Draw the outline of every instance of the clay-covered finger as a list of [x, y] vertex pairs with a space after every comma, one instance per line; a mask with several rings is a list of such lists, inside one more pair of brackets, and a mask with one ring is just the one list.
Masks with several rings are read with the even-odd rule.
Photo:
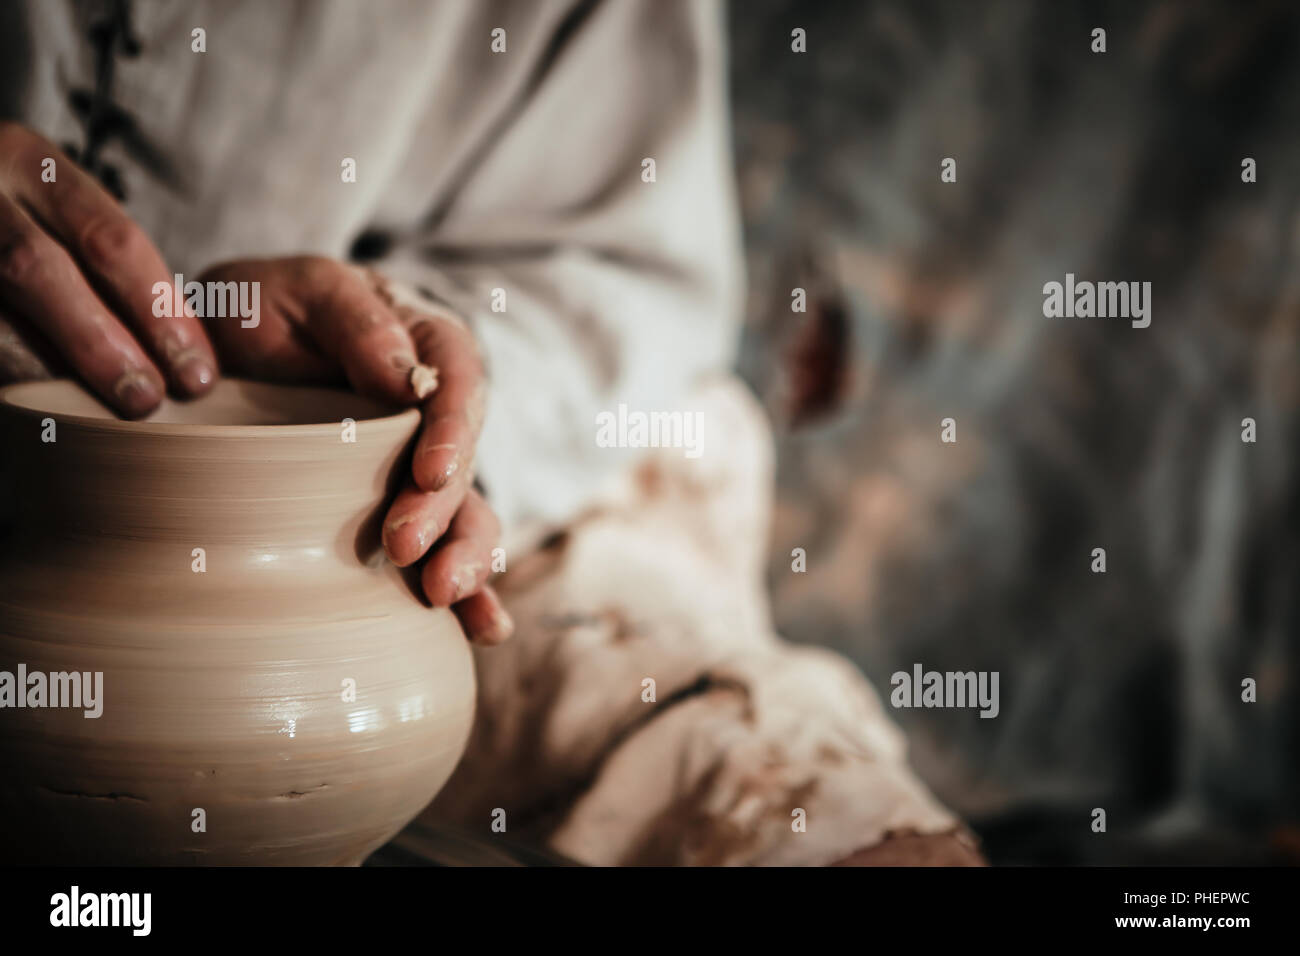
[[491, 573], [492, 551], [500, 537], [500, 524], [495, 514], [477, 491], [470, 490], [456, 514], [443, 540], [430, 555], [421, 572], [423, 591], [434, 606], [450, 606], [483, 588]]
[[90, 288], [69, 253], [49, 236], [15, 203], [0, 197], [0, 302], [38, 329], [90, 387], [110, 406], [128, 417], [140, 417], [156, 407], [166, 391], [163, 377], [134, 337]]
[[419, 560], [447, 532], [469, 489], [469, 483], [462, 477], [439, 492], [425, 492], [410, 484], [398, 493], [385, 518], [382, 531], [382, 541], [389, 559], [402, 568], [408, 566]]
[[452, 609], [459, 619], [467, 636], [472, 642], [483, 645], [495, 645], [504, 642], [514, 633], [514, 623], [494, 589], [489, 584], [475, 594], [454, 605]]
[[479, 349], [470, 330], [458, 320], [432, 315], [412, 325], [411, 333], [422, 361], [438, 369], [439, 388], [425, 404], [425, 421], [415, 449], [412, 465], [413, 475], [417, 485], [426, 491], [439, 491], [471, 467], [478, 435], [482, 427], [486, 398], [486, 376]]
[[175, 293], [173, 278], [156, 246], [99, 183], [69, 160], [58, 164], [58, 176], [48, 183], [39, 176], [41, 158], [59, 153], [56, 147], [33, 135], [19, 162], [31, 167], [33, 175], [16, 177], [13, 194], [50, 235], [69, 251], [102, 299], [137, 337], [180, 394], [192, 396], [206, 392], [216, 380], [217, 368], [216, 356], [197, 317]]
[[356, 271], [329, 260], [307, 260], [301, 267], [300, 288], [307, 303], [306, 325], [322, 352], [340, 363], [350, 383], [358, 392], [396, 404], [409, 404], [431, 395], [439, 383], [436, 370], [420, 362], [412, 338], [393, 310]]

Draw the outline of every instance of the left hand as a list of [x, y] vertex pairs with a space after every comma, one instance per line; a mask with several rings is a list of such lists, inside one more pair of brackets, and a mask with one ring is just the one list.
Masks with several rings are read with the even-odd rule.
[[458, 317], [405, 307], [394, 302], [377, 276], [359, 267], [320, 256], [229, 262], [208, 270], [199, 281], [260, 282], [260, 313], [256, 327], [242, 327], [239, 321], [213, 320], [208, 328], [226, 369], [254, 378], [308, 384], [336, 383], [345, 379], [356, 391], [397, 405], [409, 405], [425, 397], [416, 393], [411, 370], [417, 363], [437, 369], [437, 388], [423, 403], [424, 423], [412, 458], [412, 474], [388, 511], [383, 528], [383, 544], [390, 559], [403, 568], [424, 559], [421, 575], [423, 590], [433, 605], [453, 608], [471, 640], [491, 645], [509, 638], [514, 626], [487, 580], [501, 525], [485, 500], [473, 487], [475, 445], [483, 422], [487, 384], [482, 359], [471, 331]]

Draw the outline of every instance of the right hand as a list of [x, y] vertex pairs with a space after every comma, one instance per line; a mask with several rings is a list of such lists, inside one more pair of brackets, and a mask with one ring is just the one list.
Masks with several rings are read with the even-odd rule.
[[[126, 417], [141, 417], [159, 405], [169, 385], [179, 396], [192, 397], [208, 391], [218, 375], [215, 354], [199, 322], [192, 314], [160, 318], [153, 315], [154, 284], [166, 283], [171, 296], [172, 277], [154, 244], [96, 181], [49, 141], [21, 125], [0, 121], [0, 383], [49, 377], [64, 363], [112, 408]], [[54, 182], [41, 178], [48, 158], [54, 161]]]
[[[413, 449], [408, 473], [383, 523], [382, 541], [388, 557], [401, 568], [420, 563], [422, 588], [432, 606], [452, 608], [470, 639], [480, 644], [497, 644], [509, 637], [515, 625], [488, 581], [501, 526], [488, 501], [473, 486], [476, 448], [486, 409], [488, 382], [478, 343], [467, 324], [448, 309], [399, 303], [381, 274], [319, 255], [231, 261], [208, 269], [197, 281], [252, 283], [260, 288], [258, 324], [248, 329], [238, 322], [211, 325], [212, 334], [228, 369], [263, 380], [298, 383], [351, 384], [357, 391], [396, 405], [421, 404], [424, 422]], [[417, 364], [437, 373], [435, 391], [417, 389], [411, 371]]]

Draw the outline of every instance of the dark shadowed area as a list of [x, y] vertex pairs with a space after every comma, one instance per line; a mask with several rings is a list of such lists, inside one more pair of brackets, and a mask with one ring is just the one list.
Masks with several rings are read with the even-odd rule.
[[[1300, 859], [1300, 717], [1298, 713], [1300, 357], [1300, 179], [1300, 7], [1283, 2], [931, 2], [821, 3], [750, 0], [730, 5], [737, 156], [749, 251], [750, 317], [742, 368], [780, 423], [780, 486], [770, 571], [782, 633], [851, 654], [887, 700], [894, 670], [998, 670], [1002, 710], [994, 720], [960, 709], [894, 710], [911, 739], [913, 763], [942, 799], [972, 821], [994, 863], [1266, 862]], [[1152, 282], [1151, 326], [1138, 329], [1122, 318], [1045, 318], [1043, 286], [1069, 273], [1085, 280]], [[808, 313], [791, 312], [792, 288], [807, 289]], [[791, 53], [790, 30], [807, 30], [807, 53]], [[791, 549], [807, 549], [807, 573], [791, 572]], [[940, 421], [955, 419], [957, 443], [940, 442]], [[957, 182], [940, 182], [941, 160], [956, 159]], [[1106, 29], [1106, 53], [1090, 50], [1095, 27]], [[1107, 832], [1092, 832], [1093, 809], [1106, 809]], [[1257, 182], [1242, 182], [1245, 157], [1257, 161]], [[1093, 573], [1094, 548], [1105, 548], [1106, 573]], [[1243, 702], [1244, 679], [1257, 681], [1257, 702]], [[1243, 418], [1254, 419], [1257, 441], [1243, 442]]]

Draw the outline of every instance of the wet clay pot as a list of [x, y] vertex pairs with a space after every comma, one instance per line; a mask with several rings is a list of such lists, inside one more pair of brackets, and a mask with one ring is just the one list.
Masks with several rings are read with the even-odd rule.
[[377, 539], [384, 497], [401, 475], [420, 413], [389, 410], [349, 393], [224, 381], [197, 403], [168, 403], [144, 422], [122, 422], [69, 381], [30, 383], [0, 388], [4, 528], [0, 542], [0, 859], [7, 862], [198, 864], [356, 864], [413, 818], [444, 784], [461, 754], [471, 726], [475, 693], [470, 651], [452, 613], [424, 605], [406, 577], [384, 559]]

